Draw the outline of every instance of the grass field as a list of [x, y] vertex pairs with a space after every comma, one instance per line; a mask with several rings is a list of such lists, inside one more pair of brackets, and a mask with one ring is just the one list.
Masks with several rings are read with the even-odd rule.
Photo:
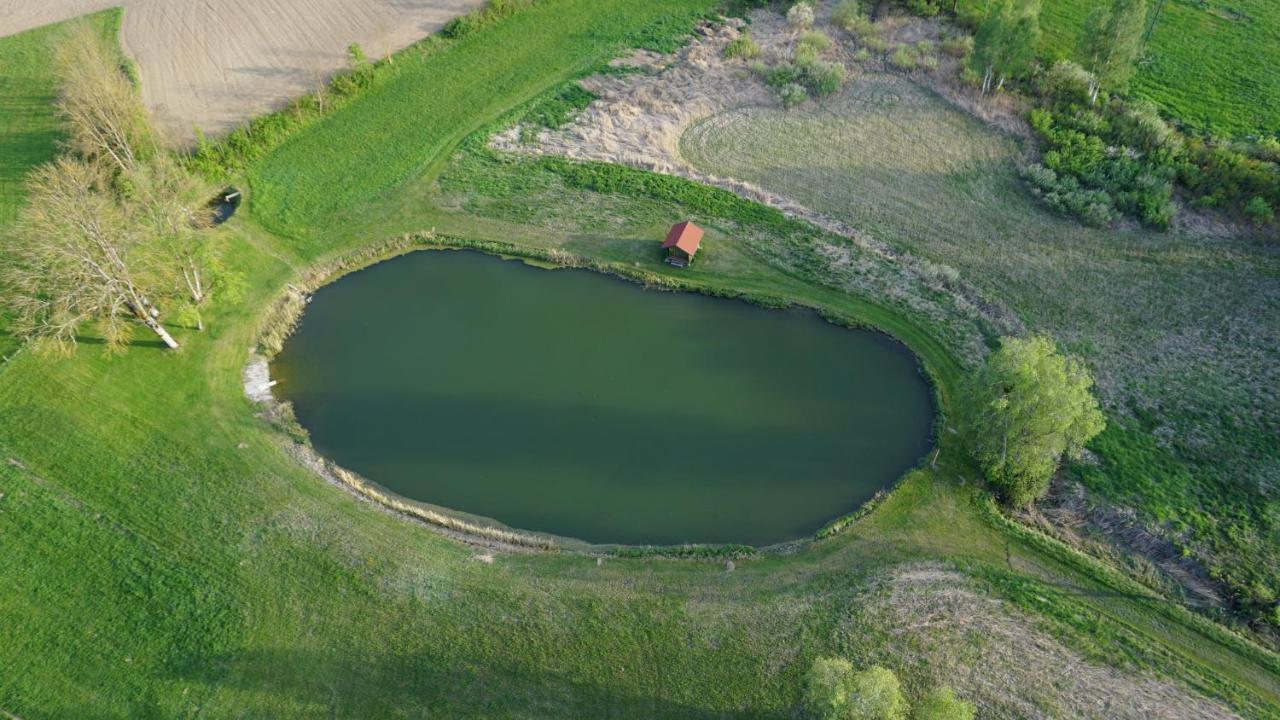
[[1048, 331], [1091, 363], [1103, 398], [1117, 419], [1098, 445], [1106, 465], [1085, 472], [1089, 484], [1113, 499], [1150, 511], [1151, 520], [1165, 525], [1243, 597], [1254, 596], [1263, 603], [1280, 589], [1280, 505], [1267, 489], [1280, 482], [1280, 454], [1275, 445], [1280, 332], [1279, 258], [1273, 248], [1249, 240], [1088, 229], [1048, 214], [1026, 193], [1014, 168], [1015, 143], [963, 115], [927, 91], [899, 77], [867, 75], [830, 103], [786, 112], [761, 107], [732, 111], [694, 126], [682, 139], [682, 152], [698, 168], [718, 176], [746, 179], [874, 234], [877, 238], [953, 267], [990, 297], [1012, 309], [1032, 328]]
[[[817, 654], [835, 653], [900, 669], [912, 698], [945, 681], [978, 701], [985, 717], [1080, 716], [1111, 700], [1108, 716], [1147, 717], [1163, 708], [1222, 716], [1222, 707], [1196, 704], [1192, 692], [1219, 699], [1248, 717], [1280, 716], [1280, 659], [995, 513], [946, 432], [937, 466], [912, 473], [881, 507], [841, 535], [795, 553], [742, 560], [731, 573], [718, 563], [499, 553], [492, 563], [477, 561], [478, 550], [354, 500], [295, 462], [281, 433], [258, 418], [242, 391], [241, 373], [267, 304], [316, 259], [369, 245], [397, 232], [429, 227], [470, 239], [565, 249], [629, 272], [638, 266], [671, 274], [652, 260], [657, 234], [669, 217], [694, 216], [709, 225], [707, 262], [678, 277], [709, 291], [758, 294], [818, 306], [839, 319], [883, 326], [921, 354], [945, 397], [961, 378], [960, 364], [930, 332], [879, 304], [779, 269], [759, 250], [770, 235], [794, 227], [749, 203], [633, 171], [614, 173], [611, 193], [592, 190], [580, 168], [485, 154], [441, 123], [431, 134], [384, 122], [387, 98], [376, 92], [306, 130], [254, 169], [251, 205], [224, 227], [247, 289], [239, 304], [213, 307], [204, 334], [179, 328], [179, 353], [138, 342], [125, 357], [106, 358], [88, 344], [74, 357], [55, 361], [23, 353], [0, 372], [0, 574], [0, 711], [22, 717], [513, 717], [792, 718], [802, 675]], [[608, 38], [640, 37], [665, 15], [647, 13], [651, 0], [549, 1], [539, 7], [547, 31], [581, 16], [614, 18]], [[346, 165], [350, 178], [326, 169], [337, 147], [367, 148], [393, 129], [411, 158], [384, 170]], [[599, 61], [605, 48], [566, 32], [544, 49], [567, 61], [527, 88], [529, 95]], [[457, 128], [482, 128], [526, 99], [496, 82], [473, 105], [453, 105]], [[449, 97], [459, 77], [424, 60], [400, 80], [422, 99]], [[494, 29], [454, 45], [494, 74], [511, 36]], [[898, 601], [923, 591], [930, 597], [976, 598], [940, 615]], [[296, 188], [284, 186], [285, 156], [297, 163]], [[295, 235], [279, 238], [256, 220], [258, 215]], [[949, 631], [920, 635], [920, 623], [933, 621]], [[1047, 675], [1028, 658], [1054, 659]], [[355, 178], [377, 187], [345, 189]]]
[[[1273, 70], [1280, 62], [1280, 5], [1270, 0], [1167, 0], [1148, 42], [1148, 49], [1132, 87], [1137, 95], [1150, 99], [1190, 128], [1229, 137], [1275, 134], [1280, 128], [1280, 76]], [[1088, 15], [1102, 0], [1060, 0], [1043, 3], [1041, 13], [1042, 53], [1051, 58], [1072, 56]], [[982, 0], [964, 0], [970, 6], [979, 7]]]

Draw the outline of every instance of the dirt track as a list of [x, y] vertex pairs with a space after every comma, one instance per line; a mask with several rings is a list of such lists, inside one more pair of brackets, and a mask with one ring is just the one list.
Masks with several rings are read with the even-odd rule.
[[175, 143], [192, 141], [195, 127], [214, 136], [307, 90], [346, 63], [345, 50], [350, 43], [358, 41], [372, 58], [398, 50], [439, 29], [446, 21], [481, 4], [481, 0], [0, 0], [0, 37], [115, 6], [125, 7], [122, 34], [123, 49], [139, 64], [144, 101], [153, 114], [156, 125]]

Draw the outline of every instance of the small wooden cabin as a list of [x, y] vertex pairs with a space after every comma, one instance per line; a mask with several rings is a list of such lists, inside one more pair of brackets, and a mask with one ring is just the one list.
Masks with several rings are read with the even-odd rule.
[[699, 247], [703, 233], [702, 229], [689, 221], [685, 221], [676, 224], [671, 229], [661, 247], [667, 251], [666, 262], [677, 267], [685, 267], [691, 263]]

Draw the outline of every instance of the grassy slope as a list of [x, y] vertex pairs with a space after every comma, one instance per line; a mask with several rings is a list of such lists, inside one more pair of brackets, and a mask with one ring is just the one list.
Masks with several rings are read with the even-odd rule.
[[[1280, 298], [1275, 280], [1280, 261], [1273, 249], [1248, 241], [1124, 230], [1096, 231], [1050, 215], [1026, 194], [1011, 161], [1018, 151], [1013, 141], [960, 114], [938, 98], [898, 77], [867, 75], [830, 103], [784, 112], [764, 108], [730, 112], [691, 128], [682, 141], [682, 151], [693, 164], [716, 175], [744, 179], [785, 195], [929, 259], [955, 267], [965, 279], [1014, 310], [1033, 329], [1051, 331], [1065, 346], [1090, 360], [1104, 397], [1119, 418], [1097, 444], [1106, 464], [1085, 472], [1088, 485], [1116, 501], [1148, 511], [1149, 517], [1188, 537], [1187, 546], [1241, 594], [1280, 592], [1280, 505], [1267, 489], [1280, 467], [1280, 450], [1275, 445], [1275, 368], [1280, 365]], [[868, 103], [861, 98], [889, 95], [899, 100], [889, 108]], [[813, 138], [828, 138], [817, 160]], [[1167, 435], [1166, 445], [1157, 444], [1151, 433]]]
[[[1273, 70], [1280, 62], [1280, 5], [1270, 0], [1167, 0], [1149, 46], [1148, 54], [1133, 84], [1137, 94], [1153, 101], [1191, 127], [1229, 137], [1277, 132], [1280, 128], [1280, 76]], [[1087, 15], [1102, 0], [1057, 0], [1043, 3], [1041, 18], [1043, 52], [1050, 57], [1071, 57]], [[979, 6], [982, 0], [964, 0], [968, 5]]]
[[[655, 560], [606, 562], [570, 556], [500, 556], [492, 566], [469, 559], [475, 551], [363, 504], [320, 482], [279, 450], [279, 435], [257, 419], [241, 393], [239, 376], [263, 306], [319, 248], [340, 249], [376, 239], [353, 223], [321, 238], [303, 254], [241, 216], [228, 231], [237, 233], [232, 260], [246, 275], [248, 290], [241, 305], [215, 309], [207, 334], [179, 333], [185, 350], [171, 354], [141, 343], [125, 358], [107, 359], [87, 347], [73, 359], [50, 361], [23, 354], [0, 377], [0, 462], [0, 626], [19, 630], [0, 634], [0, 709], [26, 717], [229, 717], [433, 715], [443, 717], [789, 717], [802, 671], [818, 652], [855, 652], [884, 628], [846, 624], [858, 647], [831, 630], [865, 575], [891, 563], [924, 558], [952, 559], [976, 574], [1012, 570], [1067, 638], [1096, 657], [1170, 673], [1260, 713], [1280, 714], [1275, 658], [1243, 647], [1123, 582], [985, 521], [976, 492], [953, 481], [973, 470], [952, 464], [949, 447], [937, 472], [915, 473], [886, 505], [850, 532], [795, 556], [745, 561], [730, 575], [715, 565]], [[924, 335], [865, 302], [780, 274], [721, 238], [715, 262], [688, 276], [713, 286], [769, 291], [893, 328], [925, 357], [946, 386], [957, 381], [956, 366]], [[574, 250], [629, 264], [652, 259], [653, 219], [682, 213], [670, 204], [566, 192], [563, 218], [603, 204], [626, 205], [627, 214], [572, 228], [566, 243]], [[410, 212], [426, 190], [414, 185], [400, 202], [404, 213], [387, 226], [423, 218], [455, 232], [532, 244], [560, 244], [562, 235], [512, 222], [506, 213]], [[516, 167], [516, 180], [545, 181], [534, 169]], [[1017, 601], [1017, 588], [1004, 580], [995, 585]]]
[[[709, 1], [657, 0], [614, 4], [610, 13], [598, 13], [595, 0], [560, 0], [538, 4], [480, 35], [470, 36], [438, 52], [409, 55], [391, 79], [380, 83], [359, 102], [334, 114], [307, 133], [300, 134], [276, 150], [251, 173], [257, 215], [271, 230], [295, 236], [336, 221], [349, 220], [361, 205], [440, 167], [451, 149], [481, 125], [491, 121], [514, 104], [522, 103], [571, 76], [591, 69], [612, 57], [625, 42], [639, 40], [637, 28], [702, 12], [715, 5]], [[431, 84], [421, 83], [424, 68], [430, 66]], [[481, 47], [503, 47], [502, 53], [484, 52]]]
[[[5, 39], [0, 45], [0, 106], [5, 109], [0, 115], [0, 241], [15, 219], [23, 198], [22, 180], [29, 169], [54, 157], [60, 135], [53, 104], [56, 97], [57, 83], [53, 60], [53, 44], [65, 26], [59, 25], [31, 30]], [[107, 37], [114, 38], [118, 30], [121, 14], [119, 10], [109, 10], [85, 18], [82, 22], [91, 23]], [[4, 332], [4, 317], [0, 314], [0, 358], [11, 354], [17, 343]]]

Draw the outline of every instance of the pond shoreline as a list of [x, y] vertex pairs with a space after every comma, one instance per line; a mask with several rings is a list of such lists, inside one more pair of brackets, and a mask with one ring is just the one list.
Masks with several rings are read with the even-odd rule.
[[[653, 557], [725, 560], [761, 555], [792, 554], [843, 532], [886, 500], [908, 475], [936, 457], [945, 404], [938, 376], [916, 349], [884, 329], [854, 319], [816, 303], [797, 302], [781, 296], [764, 295], [704, 285], [640, 269], [583, 258], [564, 251], [441, 236], [432, 231], [405, 235], [310, 265], [267, 309], [243, 375], [245, 395], [263, 410], [259, 416], [289, 437], [280, 439], [283, 449], [322, 479], [383, 510], [418, 521], [437, 532], [464, 543], [503, 551], [569, 553], [601, 557]], [[492, 518], [406, 498], [324, 457], [312, 446], [307, 431], [298, 424], [290, 403], [277, 399], [271, 390], [270, 362], [297, 327], [313, 293], [347, 275], [418, 250], [471, 250], [545, 269], [586, 269], [654, 289], [742, 300], [758, 307], [810, 309], [825, 321], [839, 327], [876, 331], [900, 344], [909, 352], [933, 399], [933, 419], [925, 453], [890, 484], [843, 515], [837, 516], [803, 537], [759, 546], [731, 543], [685, 543], [674, 545], [595, 543], [574, 538], [512, 528]]]

